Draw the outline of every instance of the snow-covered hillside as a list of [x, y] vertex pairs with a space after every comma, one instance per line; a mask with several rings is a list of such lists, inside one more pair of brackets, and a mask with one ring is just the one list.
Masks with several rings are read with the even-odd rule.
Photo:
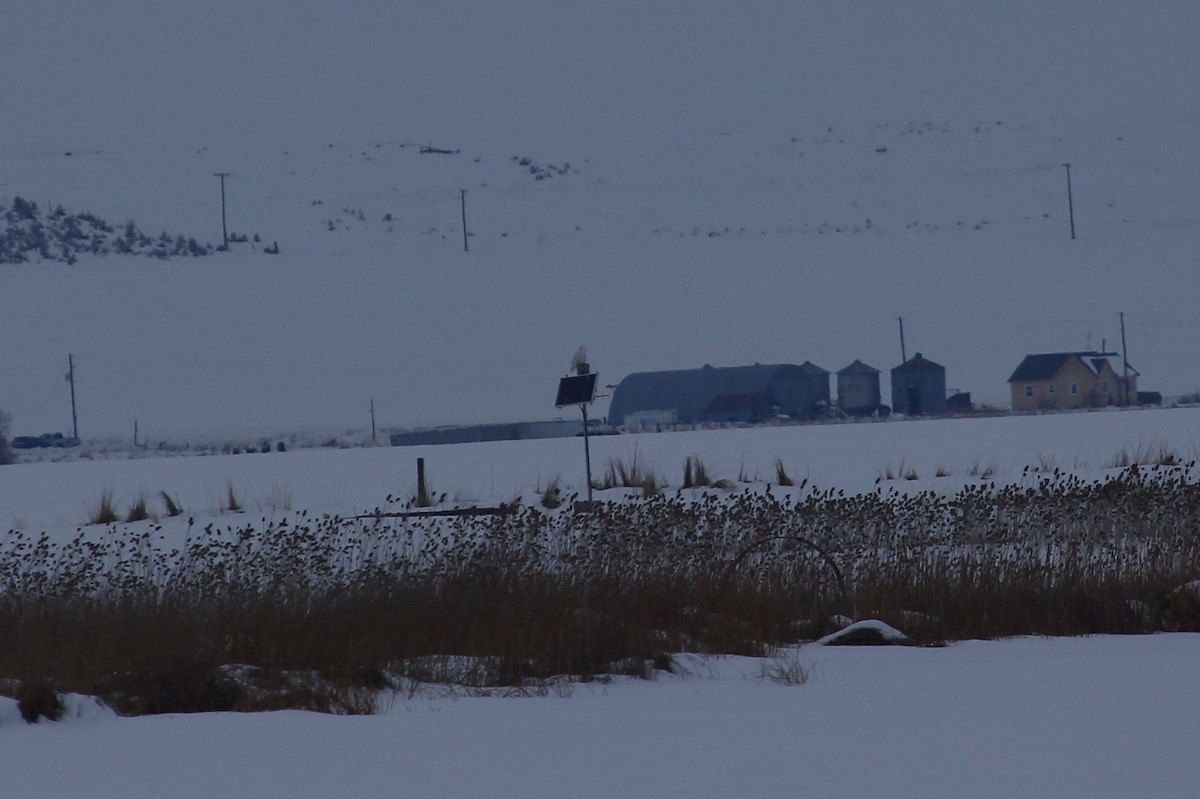
[[[80, 435], [155, 436], [367, 426], [370, 400], [387, 426], [553, 417], [553, 387], [580, 343], [606, 383], [643, 369], [810, 360], [834, 371], [857, 357], [882, 370], [900, 362], [896, 317], [904, 316], [907, 346], [947, 366], [948, 384], [990, 404], [1007, 402], [1006, 379], [1026, 352], [1119, 346], [1118, 312], [1125, 311], [1130, 359], [1146, 388], [1172, 395], [1200, 389], [1193, 261], [1200, 237], [1200, 195], [1195, 186], [1200, 107], [1185, 77], [1196, 71], [1200, 10], [1190, 5], [1097, 3], [685, 5], [604, 4], [184, 3], [18, 3], [5, 10], [0, 46], [5, 114], [0, 122], [0, 197], [18, 197], [215, 244], [222, 240], [218, 172], [225, 171], [229, 230], [261, 238], [207, 258], [170, 260], [80, 256], [78, 264], [0, 264], [0, 306], [11, 343], [0, 352], [0, 407], [12, 413], [14, 434], [69, 429], [66, 353], [76, 356]], [[1064, 162], [1071, 162], [1078, 239], [1070, 240]], [[460, 202], [464, 188], [470, 251], [464, 253]]]

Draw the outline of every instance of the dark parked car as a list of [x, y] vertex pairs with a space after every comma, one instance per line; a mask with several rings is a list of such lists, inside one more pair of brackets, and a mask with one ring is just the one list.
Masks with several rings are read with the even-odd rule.
[[12, 439], [11, 446], [16, 449], [49, 448], [62, 448], [78, 446], [81, 440], [73, 436], [68, 437], [61, 433], [47, 433], [40, 436], [19, 436]]

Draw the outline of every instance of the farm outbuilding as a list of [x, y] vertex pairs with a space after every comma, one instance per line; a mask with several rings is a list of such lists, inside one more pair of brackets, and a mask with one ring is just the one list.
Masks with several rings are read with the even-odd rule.
[[782, 417], [806, 420], [824, 412], [829, 404], [829, 372], [807, 361], [804, 365], [782, 364], [723, 367], [706, 366], [696, 369], [633, 373], [627, 376], [616, 387], [609, 410], [609, 423], [616, 427], [644, 426], [647, 419], [655, 424], [756, 423]]
[[879, 370], [857, 359], [837, 373], [837, 396], [839, 409], [849, 416], [863, 416], [870, 415], [880, 410], [881, 400]]
[[946, 375], [944, 367], [924, 357], [921, 353], [917, 353], [914, 357], [895, 367], [891, 371], [892, 410], [897, 413], [914, 416], [919, 415], [936, 415], [946, 413]]
[[[545, 421], [450, 426], [392, 433], [390, 439], [391, 446], [417, 446], [539, 439], [575, 436], [582, 433], [582, 420], [551, 420]], [[597, 422], [589, 422], [589, 431], [599, 432]]]
[[1127, 364], [1119, 364], [1120, 372], [1110, 360], [1119, 357], [1117, 353], [1089, 351], [1047, 353], [1026, 355], [1009, 379], [1013, 410], [1020, 411], [1125, 405], [1136, 399], [1138, 371]]

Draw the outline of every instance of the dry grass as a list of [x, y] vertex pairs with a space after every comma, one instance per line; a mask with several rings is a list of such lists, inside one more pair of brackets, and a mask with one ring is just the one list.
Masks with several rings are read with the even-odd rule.
[[[594, 504], [588, 513], [523, 506], [504, 516], [412, 519], [312, 517], [302, 511], [269, 522], [232, 519], [191, 532], [180, 550], [160, 548], [153, 529], [94, 529], [63, 545], [13, 530], [0, 538], [0, 677], [100, 695], [126, 713], [297, 706], [336, 712], [367, 712], [375, 689], [423, 683], [440, 673], [481, 689], [557, 690], [559, 674], [593, 680], [612, 673], [649, 675], [675, 651], [756, 654], [831, 632], [834, 615], [880, 618], [919, 642], [1032, 634], [1066, 635], [1200, 629], [1200, 603], [1181, 587], [1200, 579], [1200, 490], [1191, 466], [1132, 468], [1094, 485], [1061, 475], [999, 489], [977, 482], [952, 496], [879, 492], [858, 496], [812, 489], [784, 500], [765, 490], [690, 492]], [[765, 678], [794, 684], [805, 677], [799, 663], [766, 665]]]
[[787, 471], [782, 458], [776, 456], [775, 463], [776, 484], [782, 487], [792, 487], [796, 484]]
[[143, 494], [139, 494], [129, 509], [125, 517], [125, 522], [134, 522], [147, 520], [151, 518], [146, 499]]
[[221, 510], [231, 513], [241, 513], [244, 509], [242, 504], [235, 491], [232, 481], [227, 481], [227, 490], [225, 499]]
[[1124, 446], [1111, 458], [1104, 464], [1104, 468], [1128, 468], [1132, 466], [1145, 466], [1149, 465], [1164, 466], [1175, 466], [1181, 463], [1181, 457], [1163, 441], [1153, 441], [1146, 443], [1139, 440], [1136, 444]]
[[603, 490], [620, 487], [641, 489], [644, 497], [654, 496], [659, 493], [663, 485], [651, 468], [642, 461], [635, 449], [629, 461], [618, 458], [610, 458], [599, 480], [593, 480], [593, 488]]
[[542, 507], [551, 510], [559, 508], [563, 503], [561, 484], [560, 478], [556, 475], [548, 481], [544, 488], [535, 489], [541, 498], [540, 503]]
[[811, 677], [811, 666], [806, 665], [800, 658], [798, 651], [794, 650], [778, 651], [761, 661], [759, 679], [769, 681], [781, 685], [794, 686], [807, 684]]
[[89, 514], [88, 519], [88, 524], [93, 525], [103, 525], [112, 524], [120, 521], [120, 517], [116, 510], [114, 502], [113, 494], [111, 490], [106, 490], [102, 492], [97, 504]]
[[171, 517], [176, 517], [182, 515], [183, 511], [181, 506], [173, 496], [164, 490], [160, 492], [160, 499], [162, 500], [166, 516]]
[[713, 481], [704, 462], [696, 454], [685, 457], [681, 487], [686, 489], [711, 486]]

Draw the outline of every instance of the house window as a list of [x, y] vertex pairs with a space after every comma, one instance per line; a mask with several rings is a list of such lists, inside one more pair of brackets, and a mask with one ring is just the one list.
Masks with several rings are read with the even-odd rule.
[[1049, 384], [1048, 386], [1048, 390], [1047, 388], [1049, 394], [1055, 394], [1056, 392], [1056, 388], [1055, 384]]
[[1078, 384], [1073, 382], [1070, 386], [1070, 391], [1071, 395], [1078, 395], [1079, 391], [1078, 390]]
[[1032, 385], [1026, 385], [1024, 388], [1024, 393], [1025, 397], [1033, 397], [1034, 391]]
[[1110, 385], [1108, 381], [1103, 381], [1101, 384], [1101, 392], [1105, 394], [1110, 394]]

